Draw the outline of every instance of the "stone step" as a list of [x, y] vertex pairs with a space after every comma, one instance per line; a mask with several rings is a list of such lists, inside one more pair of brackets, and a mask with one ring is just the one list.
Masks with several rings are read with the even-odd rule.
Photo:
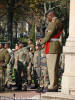
[[63, 94], [60, 92], [48, 92], [41, 95], [41, 100], [75, 100], [75, 96], [73, 95], [67, 95]]
[[73, 88], [74, 89], [71, 88], [69, 92], [71, 95], [75, 95], [75, 89]]

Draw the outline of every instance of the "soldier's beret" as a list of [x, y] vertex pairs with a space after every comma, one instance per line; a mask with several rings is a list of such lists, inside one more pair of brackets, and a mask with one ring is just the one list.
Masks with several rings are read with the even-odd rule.
[[6, 44], [10, 44], [10, 42], [8, 41], [3, 41], [1, 42], [0, 43], [0, 44], [4, 44], [2, 45]]
[[41, 47], [41, 44], [40, 43], [36, 43], [36, 46]]

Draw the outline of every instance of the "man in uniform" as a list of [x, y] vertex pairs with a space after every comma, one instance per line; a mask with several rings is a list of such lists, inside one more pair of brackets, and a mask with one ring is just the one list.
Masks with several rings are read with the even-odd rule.
[[10, 57], [10, 56], [7, 50], [3, 48], [2, 44], [0, 44], [0, 90], [4, 90], [5, 88], [6, 80], [6, 75], [7, 77], [6, 73], [7, 65], [9, 63]]
[[30, 48], [30, 52], [31, 50], [34, 55], [35, 48], [33, 42], [32, 38], [31, 40], [30, 38], [28, 41], [28, 45]]
[[[41, 50], [38, 51], [39, 53], [37, 57], [37, 62], [38, 68], [39, 70], [39, 66], [40, 67], [40, 71], [38, 70], [38, 74], [40, 74], [40, 77], [39, 75], [37, 76], [41, 78], [39, 80], [40, 88], [37, 90], [40, 92], [48, 92], [49, 79], [48, 75], [47, 62], [46, 56], [44, 52], [44, 45], [43, 47], [42, 45]], [[40, 49], [39, 45], [40, 46], [41, 45], [37, 44], [38, 49]], [[40, 64], [40, 66], [38, 65]]]
[[[33, 84], [32, 79], [32, 75], [31, 75], [33, 67], [33, 57], [35, 50], [34, 43], [33, 45], [33, 41], [34, 40], [30, 39], [28, 41], [28, 47], [30, 48], [29, 53], [31, 60], [28, 67], [27, 66], [28, 78], [28, 83], [30, 86], [32, 82]], [[32, 86], [31, 85], [31, 87], [32, 87]]]
[[[12, 81], [16, 84], [16, 88], [17, 88], [18, 78], [17, 72], [18, 66], [18, 60], [19, 52], [19, 48], [18, 44], [15, 45], [14, 56], [14, 63], [12, 73]], [[14, 87], [15, 89], [15, 86]], [[13, 89], [13, 88], [12, 87], [12, 89]]]
[[49, 90], [52, 91], [57, 91], [58, 89], [58, 78], [57, 80], [58, 75], [57, 77], [58, 71], [59, 61], [61, 50], [62, 52], [62, 49], [59, 39], [62, 33], [63, 27], [62, 23], [55, 15], [55, 13], [53, 9], [49, 10], [46, 14], [46, 16], [50, 23], [49, 23], [47, 28], [45, 32], [45, 39], [44, 37], [41, 41], [41, 45], [45, 45], [45, 50], [47, 61], [48, 70], [50, 85], [48, 87]]
[[7, 81], [6, 79], [7, 83], [7, 87], [10, 88], [11, 88], [12, 82], [12, 69], [14, 62], [14, 54], [12, 50], [10, 48], [10, 43], [5, 43], [4, 47], [9, 53], [11, 58], [10, 59], [9, 63], [7, 65]]
[[[26, 52], [26, 48], [24, 48], [22, 43], [19, 43], [18, 57], [17, 57], [17, 69], [16, 69], [16, 84], [17, 84], [18, 90], [21, 90], [22, 89], [22, 90], [27, 90], [27, 77], [26, 76], [27, 76], [27, 69], [26, 69], [26, 65], [28, 60], [27, 58], [27, 52]], [[27, 59], [27, 60], [26, 59]]]

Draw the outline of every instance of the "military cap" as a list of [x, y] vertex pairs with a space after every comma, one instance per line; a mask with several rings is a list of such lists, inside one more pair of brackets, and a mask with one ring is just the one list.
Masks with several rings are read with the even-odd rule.
[[6, 41], [8, 42], [4, 42], [4, 44], [10, 44], [10, 41]]
[[33, 39], [28, 39], [32, 42], [33, 42]]
[[22, 41], [18, 41], [18, 44], [22, 44]]

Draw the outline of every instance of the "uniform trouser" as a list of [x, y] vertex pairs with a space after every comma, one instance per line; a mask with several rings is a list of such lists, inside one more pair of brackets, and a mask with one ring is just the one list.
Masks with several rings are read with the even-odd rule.
[[34, 69], [34, 82], [37, 87], [39, 83], [38, 76], [38, 68], [36, 66]]
[[21, 62], [19, 60], [18, 64], [18, 68], [16, 69], [15, 70], [15, 79], [17, 87], [20, 89], [22, 88], [22, 85], [27, 85], [27, 70], [26, 65], [25, 65]]
[[31, 62], [27, 67], [27, 77], [28, 81], [31, 81]]
[[7, 67], [7, 71], [6, 82], [7, 84], [11, 84], [12, 80], [12, 68], [10, 64], [8, 64]]
[[48, 87], [49, 81], [48, 73], [47, 66], [41, 66], [41, 77], [40, 75], [41, 78], [40, 83], [40, 87]]
[[50, 84], [48, 87], [50, 89], [57, 89], [58, 87], [58, 72], [59, 62], [60, 54], [46, 54], [47, 61], [48, 71]]
[[4, 70], [0, 70], [0, 90], [4, 89], [5, 88], [6, 76], [6, 69], [2, 69]]

